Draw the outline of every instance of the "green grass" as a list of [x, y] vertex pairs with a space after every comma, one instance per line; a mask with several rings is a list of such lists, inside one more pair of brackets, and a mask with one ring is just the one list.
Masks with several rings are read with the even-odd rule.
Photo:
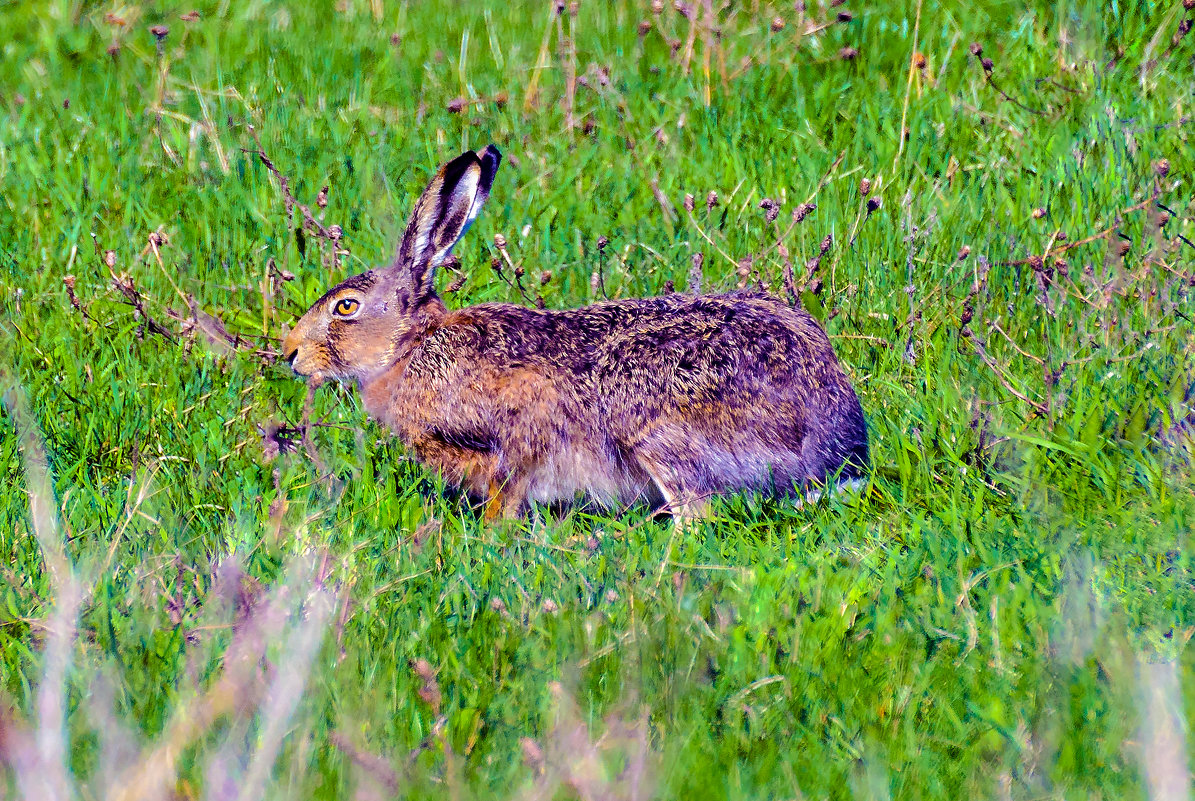
[[[589, 0], [557, 19], [550, 3], [345, 3], [316, 9], [258, 1], [201, 5], [199, 21], [180, 21], [185, 4], [0, 3], [0, 379], [0, 595], [0, 794], [48, 798], [17, 781], [61, 774], [30, 743], [56, 741], [56, 669], [65, 669], [66, 755], [79, 798], [108, 797], [104, 777], [176, 757], [163, 784], [180, 798], [380, 797], [939, 798], [1155, 798], [1166, 771], [1183, 769], [1195, 746], [1166, 738], [1192, 723], [1195, 615], [1190, 430], [1195, 272], [1192, 123], [1194, 36], [1171, 40], [1191, 11], [1160, 3], [852, 3], [833, 9], [753, 2], [719, 12], [720, 45], [699, 26], [686, 67], [689, 21], [671, 7]], [[309, 443], [268, 458], [261, 431], [301, 426], [306, 388], [273, 359], [285, 328], [332, 283], [388, 258], [411, 202], [438, 163], [492, 140], [507, 156], [484, 214], [457, 250], [467, 281], [446, 302], [527, 301], [488, 266], [503, 233], [530, 299], [565, 307], [610, 297], [685, 290], [698, 252], [706, 291], [735, 286], [737, 263], [783, 295], [786, 252], [800, 301], [826, 324], [868, 415], [876, 472], [866, 493], [799, 509], [740, 496], [717, 504], [715, 519], [679, 534], [639, 508], [609, 519], [580, 514], [491, 527], [456, 502], [363, 412], [352, 389], [326, 386], [315, 394]], [[302, 204], [344, 232], [342, 256], [300, 226], [255, 150], [252, 129]], [[76, 639], [48, 620], [72, 586], [65, 564], [50, 571], [60, 540], [83, 588]], [[241, 340], [213, 344], [186, 305], [190, 298]], [[1022, 260], [1094, 236], [1038, 270]], [[805, 200], [818, 207], [772, 247]], [[39, 489], [38, 452], [44, 447], [53, 494]], [[883, 202], [870, 214], [859, 183], [866, 176]], [[775, 225], [759, 206], [764, 197], [784, 202]], [[29, 503], [48, 503], [38, 542]], [[810, 277], [806, 267], [827, 235], [833, 242]], [[159, 47], [147, 27], [170, 27]], [[914, 50], [929, 63], [910, 75]]]

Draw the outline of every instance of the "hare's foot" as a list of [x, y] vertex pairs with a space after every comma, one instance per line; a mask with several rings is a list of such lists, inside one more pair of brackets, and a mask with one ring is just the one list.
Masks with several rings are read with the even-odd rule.
[[842, 493], [849, 494], [861, 493], [866, 483], [864, 479], [854, 478], [823, 486], [815, 487], [806, 491], [795, 499], [795, 507], [799, 509], [808, 504], [816, 504], [824, 496]]
[[710, 505], [708, 500], [703, 498], [691, 497], [673, 500], [668, 505], [672, 518], [674, 527], [680, 532], [692, 531], [698, 522], [708, 517]]
[[512, 478], [508, 478], [504, 481], [490, 479], [484, 513], [484, 521], [493, 522], [499, 519], [515, 519], [519, 517], [525, 508], [527, 499], [526, 492], [526, 482]]
[[665, 464], [641, 458], [640, 463], [655, 485], [664, 502], [661, 511], [666, 511], [671, 517], [675, 528], [679, 531], [690, 530], [698, 520], [708, 517], [709, 505], [708, 497], [697, 494], [685, 488], [680, 480], [677, 472]]

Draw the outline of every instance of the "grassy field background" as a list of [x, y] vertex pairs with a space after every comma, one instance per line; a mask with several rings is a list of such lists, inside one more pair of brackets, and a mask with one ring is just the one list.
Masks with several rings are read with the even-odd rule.
[[[1192, 12], [1179, 3], [784, 3], [486, 2], [289, 4], [254, 1], [214, 4], [0, 3], [0, 391], [0, 798], [1187, 798], [1195, 695], [1192, 466], [1195, 239]], [[439, 162], [491, 141], [507, 155], [488, 205], [439, 282], [450, 307], [495, 300], [563, 307], [599, 299], [761, 284], [808, 307], [825, 324], [865, 406], [876, 468], [866, 492], [801, 508], [740, 497], [718, 503], [714, 519], [680, 534], [642, 509], [491, 527], [454, 500], [363, 412], [353, 390], [326, 386], [312, 396], [274, 357], [289, 324], [332, 283], [388, 259], [411, 203]]]

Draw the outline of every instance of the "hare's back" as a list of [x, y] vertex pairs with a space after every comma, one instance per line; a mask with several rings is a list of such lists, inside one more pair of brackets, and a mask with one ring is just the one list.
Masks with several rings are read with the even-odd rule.
[[777, 299], [759, 294], [737, 294], [702, 296], [672, 295], [629, 304], [623, 324], [609, 331], [598, 347], [597, 379], [603, 391], [633, 403], [636, 398], [651, 405], [650, 398], [675, 402], [712, 404], [776, 399], [788, 395], [808, 397], [821, 387], [846, 381], [827, 337], [816, 321], [801, 309], [793, 309]]

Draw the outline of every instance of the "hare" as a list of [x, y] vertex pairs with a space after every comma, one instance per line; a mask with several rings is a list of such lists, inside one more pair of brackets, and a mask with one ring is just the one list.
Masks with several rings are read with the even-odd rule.
[[476, 218], [489, 193], [502, 156], [492, 144], [479, 154], [469, 151], [442, 166], [416, 203], [392, 265], [346, 279], [314, 303], [284, 340], [283, 355], [297, 373], [319, 382], [329, 378], [356, 381], [367, 413], [392, 428], [421, 461], [485, 507], [485, 519], [521, 516], [533, 502], [562, 508], [581, 498], [607, 508], [644, 501], [672, 514], [678, 524], [701, 514], [710, 496], [744, 489], [797, 498], [832, 481], [859, 480], [868, 460], [868, 436], [861, 405], [821, 326], [807, 313], [763, 292], [743, 291], [717, 295], [670, 294], [660, 297], [606, 301], [576, 309], [544, 310], [493, 302], [449, 311], [434, 290], [434, 272]]

